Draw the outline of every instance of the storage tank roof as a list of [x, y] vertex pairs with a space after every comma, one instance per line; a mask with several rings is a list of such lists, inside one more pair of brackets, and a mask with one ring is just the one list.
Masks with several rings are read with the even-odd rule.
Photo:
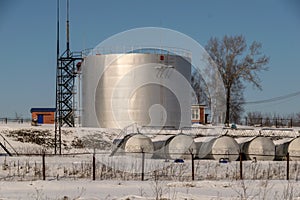
[[151, 141], [156, 142], [161, 141], [165, 141], [174, 136], [175, 135], [157, 135], [151, 139], [153, 140]]
[[279, 145], [287, 143], [292, 141], [294, 138], [284, 138], [277, 140], [273, 140], [273, 141], [276, 146]]
[[236, 140], [238, 144], [241, 144], [252, 141], [254, 138], [257, 138], [255, 137], [239, 137], [234, 139]]
[[193, 140], [198, 143], [198, 142], [207, 143], [205, 142], [210, 142], [210, 141], [215, 139], [218, 137], [214, 136], [210, 136], [206, 137], [198, 137]]
[[122, 46], [106, 47], [100, 46], [102, 47], [91, 48], [93, 49], [87, 49], [81, 52], [84, 56], [97, 55], [118, 54], [140, 53], [147, 54], [169, 55], [177, 55], [185, 57], [191, 58], [191, 51], [182, 48], [174, 47], [156, 46], [158, 47], [153, 46], [152, 48], [140, 46]]

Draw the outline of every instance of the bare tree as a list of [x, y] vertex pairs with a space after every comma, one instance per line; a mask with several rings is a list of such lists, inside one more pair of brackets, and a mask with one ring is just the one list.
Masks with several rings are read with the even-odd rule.
[[231, 97], [230, 102], [231, 109], [231, 113], [229, 117], [231, 122], [238, 123], [240, 123], [241, 117], [244, 111], [243, 105], [245, 101], [244, 100], [244, 96], [242, 91], [243, 91], [245, 87], [244, 86], [240, 80], [236, 80], [232, 87]]
[[196, 95], [197, 99], [198, 102], [193, 102], [195, 103], [204, 105], [209, 106], [210, 106], [209, 93], [207, 87], [203, 78], [201, 75], [202, 74], [197, 73], [197, 71], [193, 71], [192, 73], [191, 80], [191, 85]]
[[265, 70], [267, 70], [266, 64], [269, 62], [269, 58], [261, 53], [260, 51], [262, 44], [255, 41], [247, 48], [246, 39], [241, 35], [233, 36], [229, 36], [225, 35], [222, 40], [212, 37], [208, 42], [206, 46], [206, 50], [210, 56], [213, 62], [215, 62], [222, 77], [225, 89], [226, 89], [226, 107], [225, 124], [229, 125], [231, 102], [231, 95], [232, 89], [237, 80], [251, 82], [255, 88], [261, 89], [260, 80], [258, 76], [258, 72]]
[[255, 111], [257, 112], [248, 112], [247, 115], [247, 124], [250, 125], [254, 125], [262, 123], [261, 122], [262, 117], [263, 119], [263, 114], [261, 112]]

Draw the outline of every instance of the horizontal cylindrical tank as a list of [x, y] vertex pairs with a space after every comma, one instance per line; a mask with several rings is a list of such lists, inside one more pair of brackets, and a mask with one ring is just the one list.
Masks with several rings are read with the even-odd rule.
[[242, 151], [246, 156], [246, 158], [253, 160], [270, 161], [274, 160], [275, 156], [275, 146], [273, 142], [270, 138], [264, 137], [255, 137], [255, 138], [251, 140], [246, 142], [247, 143], [242, 143]]
[[288, 150], [290, 157], [291, 160], [298, 161], [300, 160], [300, 139], [299, 137], [290, 142], [289, 147], [288, 145]]
[[136, 134], [131, 137], [129, 137], [125, 143], [124, 148], [126, 153], [141, 153], [143, 152], [149, 154], [149, 153], [152, 154], [154, 150], [154, 147], [152, 142], [150, 138], [144, 135], [140, 134]]
[[238, 159], [240, 150], [238, 145], [236, 141], [232, 138], [228, 136], [223, 136], [219, 137], [203, 137], [202, 140], [196, 139], [196, 144], [198, 144], [198, 152], [197, 154], [199, 158], [211, 158], [216, 160], [220, 160], [222, 158], [228, 159], [230, 161], [234, 161]]
[[273, 141], [275, 145], [275, 160], [286, 160], [286, 156], [288, 152], [288, 148], [290, 143], [293, 139], [294, 138], [281, 138], [283, 139], [273, 140]]
[[191, 158], [191, 153], [195, 153], [196, 151], [196, 146], [192, 137], [187, 135], [180, 134], [166, 141], [165, 151], [169, 156], [170, 158], [174, 159], [178, 158], [189, 159]]
[[194, 139], [197, 149], [197, 157], [201, 159], [204, 158], [212, 159], [211, 153], [211, 149], [214, 142], [217, 138], [216, 136], [208, 136], [206, 137], [198, 137]]
[[180, 134], [171, 136], [173, 135], [161, 136], [160, 135], [156, 136], [160, 139], [155, 138], [153, 142], [155, 147], [155, 153], [154, 157], [156, 158], [175, 159], [179, 158], [180, 159], [191, 159], [191, 153], [195, 154], [196, 152], [196, 146], [192, 137], [188, 135]]
[[188, 126], [191, 124], [191, 94], [190, 85], [191, 69], [190, 58], [169, 54], [135, 53], [129, 53], [125, 54], [90, 55], [85, 58], [82, 65], [82, 127], [123, 128], [131, 124], [136, 123], [141, 126], [166, 126], [178, 129], [181, 125]]
[[153, 154], [154, 148], [153, 144], [150, 138], [142, 134], [133, 133], [125, 136], [121, 139], [118, 139], [114, 141], [114, 145], [111, 156], [112, 155], [124, 155], [124, 153], [129, 153], [128, 155], [136, 156], [140, 156], [143, 151], [145, 153], [146, 158], [151, 158]]

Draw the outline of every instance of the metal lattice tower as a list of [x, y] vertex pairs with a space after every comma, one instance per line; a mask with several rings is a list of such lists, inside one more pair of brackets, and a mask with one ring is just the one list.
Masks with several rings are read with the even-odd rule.
[[65, 52], [58, 60], [57, 73], [57, 86], [56, 95], [57, 93], [56, 105], [59, 123], [63, 126], [64, 125], [71, 127], [75, 127], [74, 120], [75, 110], [74, 101], [75, 89], [74, 91], [75, 85], [75, 80], [77, 73], [76, 64], [82, 60], [82, 57], [80, 53], [69, 53]]
[[82, 61], [82, 57], [81, 53], [75, 53], [70, 51], [69, 44], [69, 0], [67, 0], [67, 21], [66, 26], [67, 38], [66, 49], [62, 55], [60, 55], [59, 48], [59, 0], [57, 2], [57, 19], [58, 17], [57, 26], [57, 58], [56, 81], [56, 105], [55, 128], [55, 139], [54, 143], [55, 150], [55, 154], [57, 154], [57, 147], [59, 150], [59, 154], [61, 154], [61, 126], [75, 127], [75, 97], [74, 99], [75, 91], [75, 79], [77, 75], [77, 70], [78, 64]]

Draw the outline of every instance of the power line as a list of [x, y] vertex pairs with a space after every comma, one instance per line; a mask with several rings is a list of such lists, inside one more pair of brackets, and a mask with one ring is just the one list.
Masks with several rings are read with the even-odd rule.
[[285, 95], [280, 96], [268, 99], [256, 101], [251, 101], [243, 103], [245, 104], [257, 104], [268, 103], [282, 100], [294, 97], [300, 95], [300, 91], [299, 91]]

